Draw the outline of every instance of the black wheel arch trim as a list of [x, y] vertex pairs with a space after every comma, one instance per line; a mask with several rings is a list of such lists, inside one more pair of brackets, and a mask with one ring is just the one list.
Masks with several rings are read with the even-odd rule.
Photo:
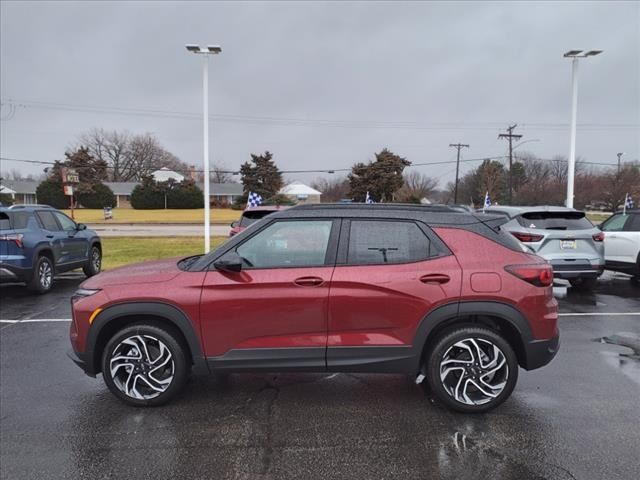
[[423, 350], [429, 341], [433, 338], [431, 334], [440, 327], [443, 323], [463, 317], [475, 315], [481, 315], [499, 318], [507, 322], [517, 330], [525, 351], [524, 364], [526, 369], [527, 346], [534, 341], [529, 323], [524, 315], [514, 307], [504, 303], [493, 301], [464, 301], [445, 304], [438, 307], [427, 314], [418, 326], [413, 340], [414, 360], [413, 370], [417, 372], [421, 367]]
[[89, 329], [84, 353], [82, 357], [85, 362], [84, 368], [87, 374], [94, 375], [100, 371], [100, 359], [96, 359], [96, 346], [101, 332], [108, 323], [119, 318], [140, 315], [160, 317], [169, 322], [181, 332], [185, 339], [190, 350], [193, 364], [194, 373], [208, 373], [209, 369], [203, 353], [202, 346], [194, 325], [186, 314], [176, 306], [160, 302], [134, 302], [115, 304], [104, 309], [97, 315]]

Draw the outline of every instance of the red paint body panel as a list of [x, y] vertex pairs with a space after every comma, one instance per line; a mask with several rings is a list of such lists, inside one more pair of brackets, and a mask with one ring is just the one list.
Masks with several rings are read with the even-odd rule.
[[[237, 273], [207, 272], [202, 292], [201, 317], [201, 330], [205, 354], [209, 356], [217, 356], [235, 348], [317, 347], [326, 345], [329, 292], [329, 286], [334, 267], [313, 267], [307, 268], [250, 269]], [[298, 286], [293, 282], [300, 277], [319, 277], [325, 282], [318, 286]]]
[[[460, 295], [461, 270], [454, 256], [450, 256], [414, 263], [389, 265], [355, 266], [336, 266], [331, 286], [328, 346], [387, 345], [411, 345], [417, 326], [428, 312], [442, 304], [455, 299]], [[430, 284], [424, 283], [419, 279], [425, 275], [435, 273], [447, 275], [450, 279], [446, 284]]]
[[[436, 228], [434, 230], [453, 252], [462, 266], [462, 286], [461, 301], [478, 301], [487, 300], [511, 304], [526, 316], [535, 339], [549, 339], [557, 335], [557, 302], [553, 296], [552, 287], [536, 287], [520, 279], [503, 269], [506, 265], [545, 263], [543, 259], [535, 255], [511, 250], [470, 231], [453, 228]], [[501, 291], [478, 293], [473, 290], [471, 280], [474, 274], [487, 272], [487, 266], [494, 264], [494, 273], [500, 276], [502, 286]]]

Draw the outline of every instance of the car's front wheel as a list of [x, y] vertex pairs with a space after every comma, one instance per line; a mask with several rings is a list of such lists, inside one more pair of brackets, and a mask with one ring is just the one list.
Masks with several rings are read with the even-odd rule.
[[101, 272], [101, 268], [102, 256], [100, 248], [95, 245], [91, 247], [89, 254], [89, 259], [88, 264], [83, 267], [83, 271], [86, 276], [89, 277], [96, 275]]
[[39, 256], [36, 262], [32, 278], [28, 284], [29, 289], [39, 293], [46, 293], [50, 291], [53, 286], [54, 278], [54, 265], [52, 260], [47, 256]]
[[455, 410], [466, 413], [478, 413], [490, 410], [498, 406], [509, 397], [517, 381], [518, 373], [518, 363], [514, 351], [505, 339], [495, 332], [486, 328], [470, 326], [446, 331], [436, 340], [426, 357], [427, 380], [432, 392], [446, 405]]
[[108, 342], [102, 355], [102, 371], [105, 382], [113, 394], [128, 404], [136, 406], [151, 406], [165, 404], [182, 389], [188, 377], [190, 365], [187, 359], [187, 353], [178, 333], [174, 330], [161, 325], [141, 323], [126, 327], [118, 332]]

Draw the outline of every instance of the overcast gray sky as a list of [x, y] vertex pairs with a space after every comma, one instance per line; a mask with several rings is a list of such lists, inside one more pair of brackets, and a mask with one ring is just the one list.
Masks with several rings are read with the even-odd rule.
[[[2, 102], [1, 157], [49, 161], [59, 159], [80, 134], [93, 127], [154, 133], [165, 147], [187, 162], [202, 166], [201, 59], [183, 49], [186, 43], [221, 44], [224, 53], [210, 60], [210, 112], [230, 116], [211, 122], [212, 161], [236, 170], [251, 152], [272, 151], [281, 169], [343, 168], [370, 158], [385, 146], [414, 162], [436, 162], [456, 159], [450, 143], [469, 143], [471, 148], [462, 152], [467, 159], [506, 154], [506, 142], [496, 138], [510, 123], [517, 123], [524, 140], [536, 140], [520, 147], [543, 157], [568, 154], [570, 109], [571, 65], [561, 54], [570, 49], [604, 49], [604, 54], [580, 62], [577, 153], [588, 161], [616, 163], [616, 152], [625, 152], [628, 160], [640, 158], [640, 2], [374, 2], [233, 2], [1, 2], [0, 83]], [[440, 179], [442, 186], [453, 177], [455, 164], [416, 168]], [[42, 167], [2, 160], [2, 171], [17, 168], [29, 173], [40, 172]], [[317, 175], [290, 175], [288, 179], [308, 181]], [[6, 100], [23, 104], [12, 112]], [[139, 115], [141, 110], [161, 111], [150, 115]], [[464, 163], [462, 173], [478, 163]], [[191, 113], [179, 117], [165, 112]]]

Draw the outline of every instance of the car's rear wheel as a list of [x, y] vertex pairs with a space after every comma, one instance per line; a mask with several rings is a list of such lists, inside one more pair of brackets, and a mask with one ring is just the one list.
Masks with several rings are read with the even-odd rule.
[[40, 256], [36, 262], [32, 278], [28, 284], [29, 289], [39, 293], [46, 293], [50, 291], [53, 286], [54, 278], [54, 265], [51, 259], [46, 256]]
[[88, 264], [83, 267], [83, 271], [86, 276], [90, 277], [100, 273], [101, 269], [101, 263], [102, 259], [101, 250], [96, 246], [92, 246], [89, 253], [89, 260]]
[[569, 279], [571, 286], [577, 289], [590, 290], [597, 286], [597, 278], [589, 277], [581, 277], [573, 279]]
[[466, 413], [481, 413], [495, 408], [509, 397], [517, 381], [518, 373], [518, 363], [514, 351], [505, 339], [495, 332], [486, 328], [469, 326], [446, 331], [436, 340], [426, 357], [427, 380], [432, 393], [447, 406], [455, 410]]
[[112, 393], [126, 403], [136, 406], [151, 406], [165, 404], [182, 389], [188, 377], [190, 364], [187, 360], [186, 350], [177, 332], [164, 326], [154, 324], [140, 323], [123, 328], [109, 340], [104, 350], [102, 358], [102, 371], [105, 382]]

